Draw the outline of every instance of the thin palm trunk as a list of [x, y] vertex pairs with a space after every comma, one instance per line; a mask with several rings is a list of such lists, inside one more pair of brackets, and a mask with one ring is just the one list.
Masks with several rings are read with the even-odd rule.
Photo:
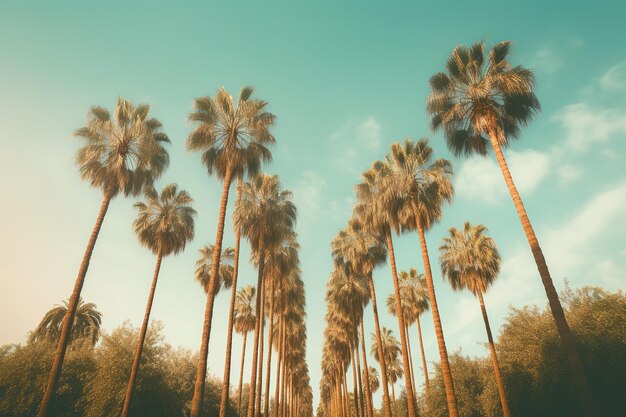
[[242, 388], [243, 380], [243, 375], [245, 360], [246, 347], [247, 337], [248, 332], [245, 332], [243, 336], [243, 346], [241, 362], [240, 375], [239, 381], [238, 398], [238, 413], [237, 411], [238, 416], [241, 415]]
[[148, 327], [151, 310], [153, 303], [156, 288], [162, 260], [162, 253], [158, 253], [151, 287], [147, 303], [143, 321], [132, 366], [131, 373], [122, 410], [121, 417], [125, 417], [128, 415], [130, 403], [132, 398], [133, 390], [137, 375], [145, 339]]
[[393, 413], [395, 414], [396, 397], [395, 396], [395, 383], [392, 382], [390, 385], [391, 385], [392, 397], [392, 403]]
[[192, 399], [190, 417], [198, 417], [202, 409], [206, 378], [208, 351], [211, 328], [217, 276], [219, 270], [226, 212], [232, 175], [231, 169], [228, 167], [223, 182], [223, 190], [220, 204], [220, 208], [211, 271], [204, 317], [201, 348], [199, 355], [199, 361], [196, 373], [196, 378], [194, 390], [194, 394]]
[[[260, 334], [259, 344], [258, 363], [257, 379], [256, 390], [256, 400], [255, 411], [254, 413], [255, 417], [259, 417], [261, 411], [261, 407], [263, 378], [263, 360], [265, 341], [265, 303], [266, 305], [265, 297], [265, 288], [261, 297], [261, 311]], [[265, 287], [265, 284], [262, 286]]]
[[422, 225], [418, 222], [417, 228], [423, 260], [428, 292], [438, 347], [440, 356], [442, 373], [445, 389], [449, 415], [451, 417], [458, 417], [458, 408], [448, 357], [446, 346], [437, 303], [428, 252]]
[[502, 378], [495, 348], [487, 314], [482, 293], [478, 291], [478, 296], [482, 314], [484, 321], [488, 338], [490, 352], [496, 378], [497, 385], [501, 403], [504, 416], [509, 417], [511, 416]]
[[280, 401], [280, 410], [279, 417], [284, 417], [285, 415], [286, 388], [287, 382], [287, 365], [286, 334], [287, 332], [285, 323], [285, 333], [283, 336], [282, 346], [283, 352], [282, 379], [282, 383]]
[[254, 347], [252, 362], [249, 396], [248, 411], [247, 413], [248, 417], [253, 417], [255, 409], [256, 380], [257, 374], [257, 366], [260, 330], [260, 324], [262, 320], [261, 314], [262, 296], [263, 290], [262, 286], [263, 282], [264, 255], [261, 251], [259, 258], [259, 266], [257, 284], [257, 300], [255, 308], [256, 318], [255, 328]]
[[412, 385], [413, 392], [417, 395], [416, 392], [415, 376], [413, 359], [412, 352], [411, 344], [409, 335], [408, 330], [409, 325], [405, 323], [405, 331], [407, 342], [409, 356], [410, 362], [410, 370], [411, 374], [410, 377], [410, 381]]
[[572, 333], [566, 318], [541, 248], [520, 196], [511, 175], [499, 142], [497, 132], [490, 131], [489, 136], [497, 160], [508, 188], [536, 263], [555, 323], [564, 349], [566, 354], [577, 392], [586, 415], [590, 417], [598, 415], [592, 390], [590, 386], [576, 345], [576, 341]]
[[374, 317], [376, 337], [377, 339], [377, 347], [379, 360], [379, 364], [381, 368], [381, 374], [383, 393], [383, 405], [385, 417], [390, 417], [392, 416], [388, 386], [387, 375], [387, 369], [384, 357], [380, 327], [378, 314], [376, 297], [372, 274], [369, 272], [368, 278], [368, 282], [370, 290], [370, 295], [372, 302], [372, 306]]
[[347, 374], [345, 364], [342, 360], [341, 365], [342, 363], [342, 370], [343, 392], [343, 397], [345, 410], [345, 414], [346, 416], [350, 416], [350, 411], [348, 398], [349, 398], [347, 386]]
[[[220, 406], [219, 417], [226, 417], [226, 411], [228, 407], [230, 388], [230, 377], [232, 353], [233, 324], [234, 320], [234, 310], [236, 297], [240, 246], [240, 234], [238, 228], [235, 232], [235, 248], [233, 264], [233, 271], [230, 302], [228, 321], [228, 329], [226, 347], [226, 353], [224, 367], [224, 372]], [[238, 180], [238, 189], [237, 198], [239, 201], [241, 193], [240, 189], [241, 183], [241, 177]]]
[[352, 358], [352, 362], [351, 366], [353, 375], [353, 397], [355, 409], [355, 413], [356, 417], [360, 417], [359, 406], [359, 399], [357, 387], [357, 378], [356, 365], [354, 359], [354, 349], [350, 348]]
[[93, 228], [81, 263], [76, 281], [68, 304], [54, 358], [49, 376], [37, 416], [38, 417], [46, 417], [50, 402], [56, 390], [60, 376], [66, 350], [69, 343], [73, 324], [82, 289], [91, 258], [96, 242], [98, 236], [112, 197], [112, 193], [105, 193], [101, 205], [95, 224]]
[[424, 373], [425, 383], [426, 389], [430, 388], [429, 387], [429, 378], [426, 359], [425, 357], [425, 353], [423, 345], [422, 334], [421, 328], [420, 317], [418, 316], [416, 320], [417, 324], [418, 334], [422, 360], [422, 364]]
[[274, 327], [274, 303], [275, 291], [274, 280], [272, 280], [270, 284], [271, 299], [270, 300], [270, 311], [269, 318], [270, 322], [268, 336], [268, 348], [266, 372], [266, 379], [265, 383], [266, 387], [265, 396], [265, 400], [263, 416], [265, 417], [269, 416], [269, 404], [270, 400], [269, 396], [270, 390], [271, 364], [273, 339]]
[[362, 417], [366, 417], [366, 414], [363, 396], [364, 396], [364, 392], [362, 382], [362, 373], [359, 355], [359, 345], [357, 340], [355, 347], [355, 351], [354, 360], [356, 360], [357, 372], [358, 391], [359, 395], [359, 401], [360, 413]]
[[275, 392], [274, 397], [275, 401], [274, 416], [277, 417], [279, 410], [279, 399], [281, 380], [281, 367], [283, 360], [283, 356], [284, 324], [284, 316], [281, 315], [279, 320], [279, 338], [278, 355], [276, 371], [276, 377]]
[[365, 374], [365, 382], [366, 404], [368, 413], [368, 417], [374, 417], [373, 410], [373, 402], [371, 389], [370, 384], [369, 369], [367, 361], [366, 349], [365, 342], [365, 337], [363, 323], [362, 319], [360, 323], [361, 343], [361, 348], [363, 363]]
[[390, 228], [386, 227], [386, 238], [389, 255], [389, 260], [392, 272], [392, 275], [396, 305], [396, 316], [398, 321], [401, 340], [401, 348], [403, 363], [403, 369], [405, 377], [405, 384], [407, 396], [408, 408], [408, 417], [416, 417], [415, 408], [415, 403], [413, 390], [411, 384], [411, 375], [410, 366], [407, 348], [407, 343], [405, 329], [404, 317], [402, 311], [402, 306], [400, 294], [400, 290], [396, 266], [392, 237]]

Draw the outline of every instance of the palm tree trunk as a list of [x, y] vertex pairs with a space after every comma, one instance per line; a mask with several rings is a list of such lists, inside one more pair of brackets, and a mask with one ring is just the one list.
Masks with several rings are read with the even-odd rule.
[[256, 318], [254, 344], [254, 348], [252, 360], [251, 379], [249, 393], [249, 399], [247, 417], [254, 417], [255, 405], [256, 384], [257, 370], [258, 350], [259, 346], [260, 324], [263, 319], [261, 315], [262, 296], [263, 290], [262, 286], [263, 282], [263, 273], [265, 257], [264, 253], [261, 252], [259, 258], [259, 266], [257, 284], [257, 297], [255, 309], [256, 314]]
[[127, 417], [131, 400], [140, 362], [143, 347], [148, 327], [151, 310], [153, 303], [156, 288], [162, 260], [162, 255], [160, 251], [157, 258], [151, 287], [140, 333], [132, 366], [131, 373], [122, 410], [121, 417]]
[[347, 386], [347, 374], [345, 364], [342, 360], [341, 364], [342, 366], [342, 370], [343, 392], [343, 396], [345, 411], [345, 415], [350, 417], [349, 398]]
[[395, 414], [396, 397], [395, 396], [395, 383], [392, 382], [391, 384], [392, 398], [392, 403], [393, 413]]
[[446, 346], [437, 303], [428, 252], [422, 225], [418, 222], [417, 226], [425, 272], [428, 292], [438, 347], [441, 363], [441, 367], [447, 401], [449, 417], [458, 417], [458, 408], [448, 357]]
[[112, 197], [112, 193], [105, 193], [103, 199], [96, 222], [93, 228], [82, 260], [72, 293], [70, 297], [67, 310], [64, 318], [62, 327], [53, 362], [46, 387], [41, 402], [37, 417], [46, 417], [50, 402], [56, 390], [60, 376], [66, 350], [71, 336], [72, 328], [83, 285], [95, 245], [98, 236]]
[[425, 353], [423, 345], [422, 334], [421, 327], [420, 318], [418, 315], [416, 320], [418, 332], [420, 348], [421, 352], [423, 371], [424, 371], [425, 385], [427, 390], [429, 387], [429, 379], [426, 359], [425, 357]]
[[355, 350], [350, 347], [351, 355], [352, 367], [351, 365], [353, 376], [353, 396], [355, 409], [355, 413], [356, 417], [362, 417], [360, 416], [359, 405], [359, 399], [357, 386], [358, 384], [356, 368], [356, 364], [354, 358], [354, 351]]
[[391, 231], [389, 227], [386, 227], [386, 238], [389, 255], [389, 262], [391, 267], [395, 298], [396, 302], [396, 314], [399, 326], [399, 331], [401, 339], [401, 349], [403, 361], [403, 369], [405, 377], [405, 384], [407, 396], [408, 408], [408, 417], [416, 417], [415, 408], [415, 403], [413, 390], [411, 384], [411, 375], [410, 366], [407, 348], [407, 343], [405, 329], [406, 328], [402, 309], [402, 304], [400, 296], [400, 291], [398, 279]]
[[375, 325], [375, 329], [377, 341], [377, 346], [380, 368], [381, 366], [381, 374], [383, 393], [383, 405], [385, 417], [390, 417], [392, 416], [388, 386], [387, 375], [387, 369], [384, 357], [380, 327], [378, 314], [376, 297], [372, 274], [371, 271], [368, 275], [368, 282], [369, 286]]
[[578, 396], [585, 413], [589, 417], [594, 417], [598, 415], [593, 393], [590, 386], [576, 345], [576, 341], [572, 333], [566, 318], [541, 248], [520, 196], [512, 178], [498, 139], [500, 136], [494, 131], [490, 131], [489, 136], [497, 160], [521, 222], [538, 269], [563, 348], [566, 354]]
[[283, 337], [282, 345], [283, 353], [282, 376], [282, 383], [280, 399], [280, 404], [279, 417], [284, 417], [285, 415], [286, 388], [287, 382], [287, 356], [286, 358], [287, 350], [286, 338], [287, 332], [287, 325], [285, 322], [285, 331]]
[[247, 333], [249, 332], [245, 332], [243, 336], [243, 346], [241, 362], [240, 375], [239, 381], [238, 398], [238, 410], [237, 415], [240, 416], [241, 414], [242, 388], [243, 380], [243, 375], [245, 360], [246, 347], [247, 337]]
[[270, 294], [271, 292], [270, 307], [269, 320], [270, 320], [268, 336], [268, 352], [267, 356], [266, 377], [265, 386], [266, 384], [265, 399], [263, 417], [269, 417], [269, 404], [270, 400], [269, 396], [270, 388], [271, 364], [274, 327], [274, 303], [275, 291], [274, 280], [272, 279], [270, 283]]
[[409, 325], [405, 323], [405, 331], [407, 342], [409, 356], [410, 362], [410, 370], [411, 374], [410, 376], [410, 380], [414, 394], [417, 396], [416, 391], [415, 376], [413, 359], [411, 345], [408, 330]]
[[[263, 361], [265, 341], [265, 307], [266, 301], [265, 299], [266, 293], [264, 288], [261, 298], [261, 311], [260, 334], [259, 344], [258, 363], [257, 379], [256, 390], [256, 401], [254, 417], [259, 417], [261, 411], [261, 407], [263, 378]], [[265, 288], [265, 282], [262, 287]]]
[[364, 369], [365, 371], [365, 384], [366, 402], [368, 414], [368, 417], [374, 417], [373, 408], [373, 402], [370, 384], [369, 371], [367, 360], [365, 341], [365, 337], [363, 323], [362, 319], [360, 323], [361, 343], [361, 349]]
[[279, 334], [278, 349], [278, 355], [276, 371], [276, 380], [274, 398], [275, 400], [274, 417], [278, 417], [279, 405], [279, 399], [281, 380], [281, 367], [283, 360], [283, 356], [284, 320], [284, 316], [280, 314]]
[[496, 378], [497, 385], [504, 417], [509, 417], [511, 416], [506, 395], [495, 348], [487, 314], [482, 293], [479, 290], [478, 296], [482, 314], [484, 321], [488, 338], [490, 352]]
[[[222, 387], [219, 417], [226, 417], [226, 411], [228, 407], [230, 388], [230, 376], [232, 353], [233, 324], [234, 318], [234, 311], [237, 287], [239, 259], [240, 245], [240, 234], [238, 228], [235, 232], [235, 248], [233, 264], [233, 271], [230, 302], [228, 321], [228, 329], [226, 347], [226, 353], [224, 365], [224, 373]], [[238, 178], [237, 199], [239, 201], [241, 194], [240, 188], [241, 186], [241, 178]]]
[[226, 212], [232, 176], [231, 168], [228, 168], [223, 181], [223, 190], [220, 204], [220, 208], [210, 277], [205, 310], [201, 346], [199, 356], [199, 361], [196, 373], [196, 378], [194, 390], [194, 394], [192, 399], [190, 417], [199, 417], [202, 409], [206, 378], [208, 351], [211, 328], [217, 276], [219, 270]]
[[362, 382], [362, 373], [359, 355], [359, 344], [357, 339], [355, 347], [355, 357], [357, 369], [357, 379], [358, 385], [359, 401], [360, 413], [362, 417], [366, 417], [366, 413], [365, 408], [363, 396], [364, 396], [364, 392]]

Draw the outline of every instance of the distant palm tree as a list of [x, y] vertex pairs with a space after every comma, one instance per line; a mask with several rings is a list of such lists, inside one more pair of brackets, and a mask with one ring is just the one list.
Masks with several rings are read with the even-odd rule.
[[[375, 393], [378, 389], [380, 385], [378, 373], [377, 369], [373, 367], [369, 367], [368, 371], [369, 379], [369, 386], [372, 393]], [[364, 373], [365, 375], [365, 371], [364, 369]]]
[[488, 337], [490, 352], [504, 416], [510, 417], [510, 412], [491, 331], [485, 306], [483, 296], [487, 289], [496, 280], [500, 267], [500, 256], [495, 241], [486, 235], [487, 228], [481, 224], [472, 226], [469, 222], [465, 222], [463, 229], [449, 228], [449, 237], [443, 237], [440, 249], [440, 260], [443, 276], [450, 284], [454, 290], [460, 290], [467, 289], [478, 298]]
[[426, 388], [429, 388], [429, 381], [427, 365], [423, 344], [420, 317], [423, 313], [429, 310], [429, 302], [426, 278], [425, 275], [417, 273], [416, 269], [412, 268], [408, 272], [404, 271], [400, 272], [400, 277], [403, 282], [405, 282], [405, 290], [411, 306], [413, 316], [417, 325], [418, 333], [418, 337], [420, 344], [420, 348]]
[[197, 125], [188, 137], [186, 144], [188, 150], [202, 152], [202, 161], [210, 175], [215, 173], [223, 182], [223, 187], [213, 257], [209, 288], [203, 326], [202, 341], [191, 408], [190, 417], [196, 417], [200, 415], [205, 384], [208, 351], [215, 293], [211, 290], [216, 287], [213, 282], [217, 279], [222, 249], [223, 233], [230, 186], [233, 178], [241, 178], [246, 171], [250, 175], [256, 174], [259, 170], [262, 162], [269, 162], [272, 154], [267, 147], [276, 141], [270, 131], [275, 121], [275, 116], [266, 111], [267, 103], [261, 100], [251, 99], [253, 87], [246, 87], [241, 90], [237, 104], [233, 104], [233, 98], [222, 87], [213, 98], [206, 96], [194, 100], [194, 110], [189, 116], [189, 120]]
[[[86, 303], [80, 297], [72, 328], [72, 332], [69, 343], [79, 339], [88, 340], [93, 347], [97, 343], [100, 334], [102, 314], [96, 310], [97, 306], [92, 303]], [[62, 305], [57, 305], [47, 312], [37, 327], [29, 337], [29, 342], [34, 343], [42, 341], [57, 343], [59, 339], [63, 322], [68, 308], [68, 302], [64, 300]]]
[[234, 248], [227, 248], [222, 251], [220, 258], [220, 265], [217, 279], [213, 283], [213, 288], [209, 288], [211, 283], [210, 274], [212, 269], [214, 245], [209, 244], [203, 247], [199, 250], [200, 256], [196, 262], [196, 267], [195, 276], [196, 280], [202, 287], [205, 293], [213, 292], [215, 295], [222, 289], [227, 289], [232, 287], [233, 267], [232, 263], [234, 256]]
[[578, 352], [575, 339], [568, 324], [539, 242], [509, 170], [502, 148], [507, 147], [510, 141], [518, 137], [522, 128], [528, 124], [536, 112], [540, 110], [540, 104], [534, 93], [534, 73], [521, 66], [512, 66], [507, 59], [510, 49], [510, 41], [495, 44], [486, 58], [484, 42], [477, 43], [470, 47], [460, 46], [454, 49], [446, 65], [447, 73], [439, 72], [430, 78], [431, 93], [427, 100], [427, 108], [431, 116], [431, 125], [434, 130], [444, 129], [448, 147], [456, 156], [473, 154], [486, 155], [490, 144], [503, 175], [534, 257], [569, 364], [580, 400], [588, 417], [597, 415], [595, 401]]
[[[403, 370], [399, 358], [401, 351], [400, 342], [395, 337], [390, 329], [383, 327], [382, 330], [382, 349], [387, 371], [387, 379], [392, 391], [392, 402], [395, 407], [395, 389], [394, 387], [397, 380], [403, 377]], [[378, 343], [376, 336], [372, 334], [372, 344], [371, 353], [375, 360], [380, 362], [377, 345]]]
[[138, 371], [152, 306], [161, 265], [162, 258], [183, 251], [188, 241], [192, 240], [194, 236], [194, 219], [196, 212], [191, 206], [193, 200], [185, 190], [179, 191], [176, 184], [168, 184], [162, 191], [160, 195], [152, 188], [148, 189], [145, 194], [146, 203], [139, 202], [134, 205], [139, 212], [137, 217], [133, 224], [133, 228], [141, 244], [152, 251], [157, 257], [152, 283], [140, 332], [121, 415], [121, 417], [127, 417]]
[[255, 314], [256, 292], [255, 288], [249, 285], [242, 288], [237, 292], [235, 304], [234, 327], [237, 332], [243, 335], [243, 343], [239, 383], [238, 396], [237, 415], [241, 415], [241, 403], [243, 376], [246, 349], [247, 335], [249, 332], [254, 330], [256, 319]]
[[157, 119], [149, 118], [149, 106], [142, 104], [135, 106], [120, 97], [116, 105], [114, 119], [106, 108], [94, 106], [89, 110], [87, 125], [75, 131], [74, 135], [84, 139], [84, 144], [77, 153], [76, 161], [79, 166], [81, 178], [88, 181], [92, 187], [100, 189], [103, 193], [103, 198], [98, 216], [88, 242], [69, 302], [47, 384], [37, 416], [46, 417], [49, 404], [58, 383], [66, 349], [69, 342], [75, 315], [92, 253], [111, 199], [119, 194], [137, 196], [153, 183], [169, 165], [169, 156], [162, 144], [170, 142], [167, 135], [161, 131], [161, 124]]
[[[254, 260], [258, 266], [257, 290], [258, 296], [255, 315], [256, 321], [254, 348], [252, 363], [250, 398], [248, 406], [248, 417], [255, 417], [256, 402], [257, 372], [259, 348], [259, 342], [262, 329], [261, 325], [264, 318], [261, 308], [264, 303], [264, 275], [265, 263], [270, 253], [284, 241], [285, 237], [293, 233], [293, 228], [296, 218], [296, 208], [291, 200], [292, 196], [290, 191], [282, 190], [278, 176], [260, 174], [242, 186], [242, 194], [235, 209], [234, 218], [235, 226], [250, 243]], [[259, 381], [262, 375], [258, 375]]]

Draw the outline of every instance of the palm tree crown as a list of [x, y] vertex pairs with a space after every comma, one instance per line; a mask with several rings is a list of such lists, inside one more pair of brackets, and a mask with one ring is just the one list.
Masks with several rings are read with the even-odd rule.
[[255, 325], [255, 312], [256, 290], [252, 285], [247, 285], [239, 290], [236, 295], [234, 324], [235, 328], [238, 333], [244, 334], [253, 330]]
[[140, 212], [133, 224], [133, 228], [141, 244], [149, 249], [155, 254], [165, 256], [183, 251], [187, 242], [194, 238], [194, 218], [196, 211], [191, 207], [192, 199], [184, 189], [179, 191], [176, 184], [169, 184], [158, 194], [151, 186], [145, 193], [145, 202], [138, 202], [133, 205]]
[[456, 155], [476, 153], [483, 155], [487, 153], [489, 140], [484, 135], [492, 136], [504, 147], [520, 133], [520, 128], [529, 123], [533, 116], [541, 107], [533, 91], [535, 77], [531, 71], [521, 66], [512, 66], [507, 59], [511, 46], [509, 41], [497, 43], [485, 58], [485, 47], [483, 42], [476, 43], [470, 47], [460, 46], [454, 49], [446, 65], [447, 73], [440, 72], [431, 77], [430, 84], [432, 91], [427, 100], [427, 108], [431, 116], [431, 123], [433, 130], [444, 129], [449, 149]]
[[[74, 320], [70, 342], [80, 339], [89, 340], [92, 346], [95, 346], [100, 334], [102, 315], [97, 309], [96, 305], [92, 303], [86, 303], [80, 298]], [[68, 308], [68, 302], [63, 300], [63, 305], [57, 305], [47, 312], [37, 327], [29, 337], [29, 342], [46, 341], [54, 343], [58, 341], [61, 331], [62, 324]]]
[[[205, 292], [208, 293], [209, 289], [210, 275], [213, 258], [214, 245], [209, 244], [199, 249], [200, 255], [196, 262], [196, 268], [195, 275], [196, 279], [202, 286]], [[234, 248], [227, 248], [222, 251], [220, 259], [220, 264], [217, 279], [215, 283], [216, 294], [221, 288], [230, 288], [232, 284], [233, 270]]]
[[131, 102], [120, 97], [116, 105], [113, 119], [107, 108], [96, 106], [90, 108], [87, 125], [75, 131], [73, 135], [83, 138], [85, 142], [75, 157], [80, 169], [81, 178], [89, 181], [93, 187], [101, 189], [112, 196], [122, 193], [126, 195], [138, 195], [158, 178], [169, 165], [169, 156], [162, 144], [170, 142], [166, 134], [161, 131], [162, 124], [156, 119], [148, 117], [150, 106], [143, 104], [133, 106]]
[[440, 260], [443, 276], [447, 279], [454, 290], [468, 289], [475, 295], [486, 292], [487, 288], [493, 283], [497, 276], [500, 266], [500, 257], [498, 249], [494, 240], [485, 234], [487, 228], [481, 224], [473, 226], [469, 222], [465, 222], [463, 229], [449, 228], [449, 237], [444, 237], [440, 249]]

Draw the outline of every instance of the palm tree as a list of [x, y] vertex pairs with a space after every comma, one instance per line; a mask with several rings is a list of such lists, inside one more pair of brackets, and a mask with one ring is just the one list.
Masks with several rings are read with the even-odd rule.
[[[375, 367], [369, 367], [368, 372], [369, 377], [365, 379], [367, 380], [365, 381], [369, 380], [369, 384], [370, 390], [372, 394], [376, 392], [378, 389], [380, 385], [379, 379], [378, 372]], [[365, 376], [365, 369], [364, 371], [364, 378]]]
[[242, 288], [237, 292], [235, 304], [234, 327], [237, 332], [243, 335], [243, 343], [239, 382], [238, 395], [237, 415], [241, 415], [241, 398], [242, 392], [243, 374], [245, 359], [247, 336], [249, 332], [254, 330], [256, 319], [255, 314], [256, 292], [254, 287], [249, 285]]
[[190, 417], [198, 417], [201, 410], [205, 382], [208, 350], [215, 294], [212, 290], [219, 270], [226, 210], [231, 182], [234, 177], [242, 177], [247, 170], [248, 175], [255, 175], [259, 170], [262, 162], [270, 162], [272, 153], [266, 147], [276, 141], [270, 131], [275, 121], [275, 116], [266, 111], [267, 103], [261, 100], [250, 99], [254, 88], [246, 87], [241, 90], [236, 107], [232, 97], [222, 87], [213, 98], [206, 96], [194, 100], [194, 110], [189, 116], [189, 120], [197, 126], [188, 136], [186, 144], [188, 150], [202, 152], [202, 161], [210, 175], [215, 173], [223, 182], [223, 187], [213, 257], [209, 288], [204, 318], [202, 339]]
[[213, 287], [210, 288], [211, 281], [210, 274], [212, 269], [214, 245], [209, 244], [203, 247], [199, 250], [200, 256], [196, 262], [196, 267], [195, 276], [196, 280], [202, 287], [205, 293], [212, 291], [215, 295], [222, 289], [227, 289], [232, 287], [233, 267], [232, 263], [234, 258], [234, 248], [227, 248], [222, 251], [220, 258], [220, 265], [218, 275]]
[[440, 260], [443, 276], [450, 284], [454, 290], [460, 290], [467, 289], [478, 298], [487, 333], [491, 357], [493, 364], [504, 417], [510, 417], [510, 413], [492, 335], [484, 302], [483, 295], [487, 289], [496, 279], [500, 268], [500, 256], [495, 241], [486, 235], [487, 228], [481, 224], [474, 226], [465, 221], [463, 229], [449, 228], [449, 237], [444, 237], [440, 249]]
[[120, 97], [117, 102], [113, 119], [108, 109], [98, 106], [93, 106], [88, 113], [86, 126], [75, 131], [74, 135], [84, 139], [84, 144], [77, 153], [76, 160], [79, 167], [81, 178], [88, 181], [92, 187], [100, 189], [103, 193], [103, 198], [98, 216], [88, 242], [68, 305], [49, 377], [37, 416], [45, 417], [59, 379], [64, 357], [72, 332], [72, 328], [82, 289], [93, 250], [111, 199], [119, 194], [136, 196], [140, 194], [160, 176], [169, 164], [169, 156], [162, 144], [170, 142], [167, 135], [161, 131], [161, 124], [157, 119], [149, 118], [149, 106], [142, 104], [135, 106]]
[[282, 190], [278, 176], [260, 174], [242, 186], [242, 193], [235, 210], [234, 216], [235, 226], [250, 243], [254, 260], [258, 266], [257, 291], [259, 295], [256, 307], [256, 322], [254, 348], [252, 363], [250, 398], [248, 406], [248, 417], [254, 417], [255, 409], [259, 341], [262, 329], [261, 324], [264, 318], [261, 311], [264, 291], [263, 282], [265, 263], [268, 256], [287, 236], [291, 234], [296, 217], [296, 208], [291, 200], [292, 196], [290, 191]]
[[[96, 305], [92, 303], [86, 303], [80, 297], [72, 328], [72, 332], [69, 343], [79, 339], [88, 340], [91, 346], [95, 346], [99, 338], [101, 325], [102, 315], [97, 309]], [[68, 302], [64, 300], [62, 305], [57, 305], [46, 313], [37, 327], [29, 336], [29, 342], [34, 343], [42, 341], [57, 343], [59, 339], [63, 322], [68, 309]]]
[[429, 381], [427, 365], [423, 344], [421, 328], [420, 317], [424, 312], [430, 309], [427, 288], [426, 277], [422, 274], [418, 274], [415, 268], [411, 268], [408, 272], [404, 271], [400, 272], [400, 277], [402, 281], [406, 283], [405, 288], [411, 307], [413, 311], [412, 314], [417, 324], [418, 334], [419, 341], [426, 388], [429, 388]]
[[431, 93], [427, 100], [427, 109], [431, 116], [431, 125], [434, 130], [444, 129], [448, 147], [456, 156], [474, 154], [487, 155], [489, 143], [493, 150], [516, 209], [536, 263], [548, 300], [552, 314], [566, 354], [578, 394], [587, 415], [596, 416], [597, 412], [591, 389], [570, 328], [567, 321], [538, 240], [509, 170], [503, 151], [510, 141], [518, 137], [522, 127], [526, 126], [540, 108], [540, 103], [534, 93], [534, 73], [521, 66], [512, 66], [507, 58], [511, 44], [507, 41], [495, 44], [485, 60], [485, 47], [482, 41], [470, 47], [460, 46], [454, 49], [446, 65], [447, 73], [438, 73], [430, 78]]
[[[387, 374], [387, 379], [392, 391], [392, 401], [395, 407], [395, 391], [394, 387], [397, 380], [403, 377], [403, 373], [402, 366], [398, 357], [401, 352], [400, 342], [395, 337], [390, 329], [383, 327], [382, 330], [382, 341], [381, 346], [384, 360], [386, 364]], [[378, 341], [374, 334], [372, 334], [372, 343], [371, 354], [376, 361], [380, 363], [380, 359], [378, 347]]]
[[415, 142], [407, 139], [403, 144], [397, 143], [392, 144], [391, 151], [387, 156], [387, 164], [392, 172], [390, 184], [395, 198], [399, 200], [397, 211], [398, 220], [404, 230], [417, 230], [420, 244], [429, 299], [432, 307], [432, 314], [440, 358], [448, 408], [450, 417], [458, 417], [458, 409], [442, 326], [436, 297], [425, 234], [431, 227], [441, 219], [443, 203], [452, 201], [453, 192], [451, 163], [444, 159], [433, 160], [433, 151], [426, 138]]
[[160, 196], [153, 187], [145, 191], [146, 203], [138, 202], [134, 206], [139, 212], [137, 217], [133, 224], [133, 228], [141, 244], [152, 251], [156, 256], [156, 263], [143, 321], [135, 353], [128, 385], [122, 410], [121, 417], [127, 417], [138, 371], [158, 278], [163, 257], [183, 251], [188, 241], [192, 240], [194, 236], [194, 218], [196, 211], [191, 207], [192, 199], [184, 189], [179, 191], [176, 184], [170, 184], [162, 189]]
[[[347, 268], [350, 273], [365, 276], [369, 287], [376, 334], [377, 340], [381, 341], [381, 334], [373, 276], [373, 269], [386, 261], [386, 247], [378, 237], [373, 234], [364, 226], [362, 218], [355, 212], [349, 222], [347, 228], [339, 232], [331, 245], [333, 257], [337, 266]], [[383, 385], [383, 405], [385, 417], [391, 417], [391, 408], [384, 360], [380, 362]], [[374, 413], [372, 408], [369, 413]]]

